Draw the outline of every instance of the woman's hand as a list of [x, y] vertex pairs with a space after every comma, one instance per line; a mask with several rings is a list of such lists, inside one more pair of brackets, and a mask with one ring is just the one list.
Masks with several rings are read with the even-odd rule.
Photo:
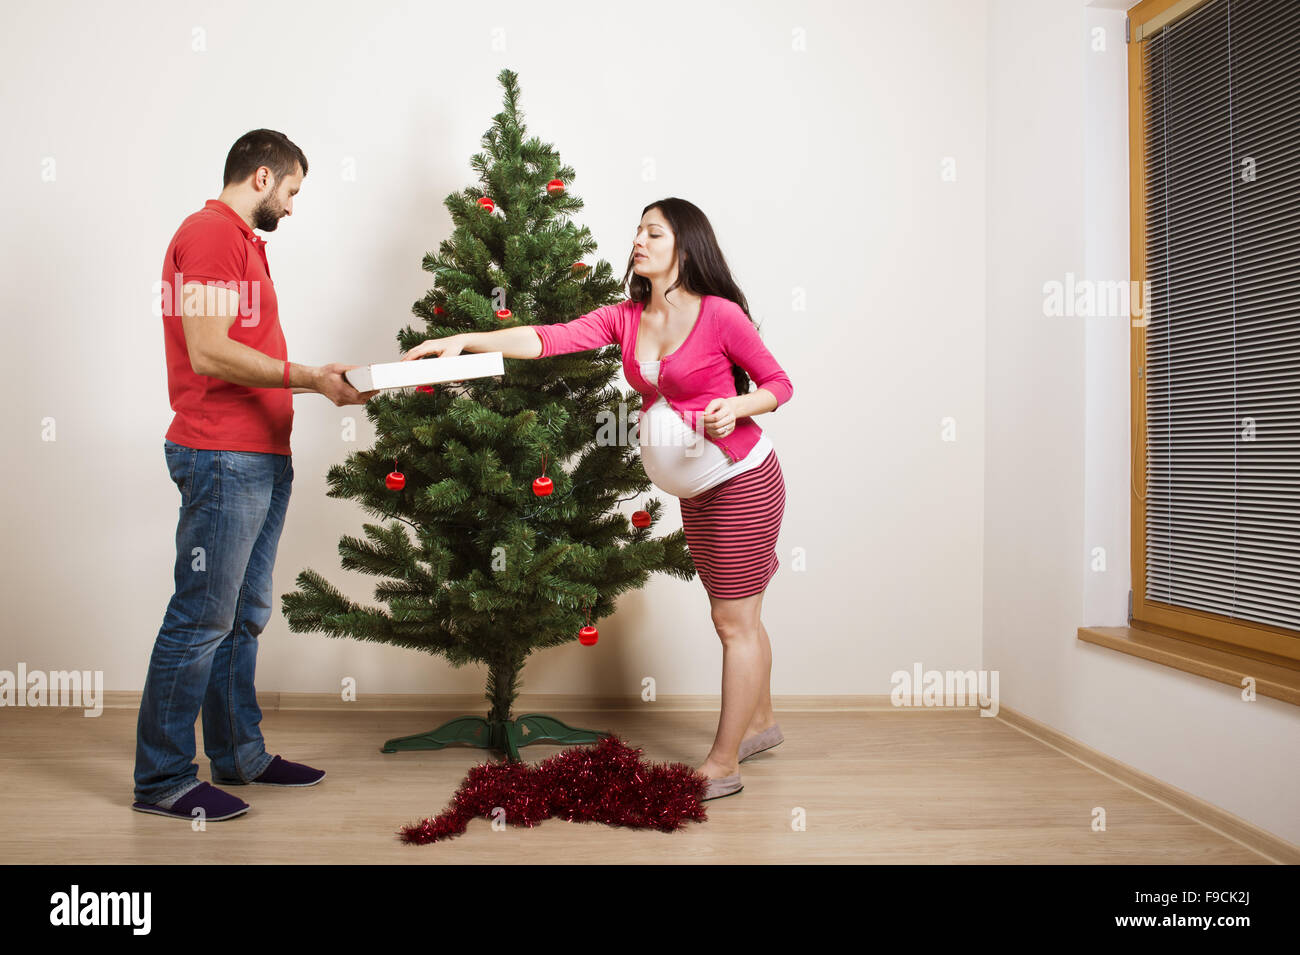
[[452, 357], [460, 354], [465, 344], [465, 337], [461, 335], [455, 335], [442, 338], [428, 339], [403, 354], [401, 361], [418, 359], [431, 354], [437, 357]]
[[713, 398], [706, 407], [702, 418], [708, 435], [715, 438], [724, 437], [734, 432], [736, 418], [733, 403], [736, 399], [727, 397]]

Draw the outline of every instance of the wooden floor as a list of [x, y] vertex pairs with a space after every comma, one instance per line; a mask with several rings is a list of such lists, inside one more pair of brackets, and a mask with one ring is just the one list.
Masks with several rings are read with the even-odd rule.
[[[254, 807], [246, 815], [193, 832], [188, 822], [131, 811], [136, 714], [132, 708], [107, 709], [95, 719], [70, 709], [4, 708], [0, 727], [0, 863], [462, 863], [541, 862], [786, 863], [1266, 863], [1255, 852], [1022, 734], [998, 719], [979, 718], [974, 712], [777, 712], [786, 742], [742, 765], [744, 791], [706, 804], [709, 820], [671, 834], [548, 820], [535, 827], [493, 831], [487, 819], [474, 820], [465, 834], [443, 843], [415, 847], [398, 841], [396, 829], [441, 811], [471, 766], [487, 757], [477, 749], [381, 754], [378, 747], [389, 737], [423, 731], [461, 713], [267, 710], [262, 725], [271, 752], [327, 770], [326, 780], [310, 788], [239, 787], [232, 790]], [[611, 711], [568, 713], [552, 714], [574, 726], [612, 731], [656, 761], [702, 762], [716, 727], [716, 713]], [[1099, 805], [1107, 812], [1107, 832], [1091, 831], [1092, 810]], [[559, 747], [537, 745], [523, 751], [531, 762], [557, 752]], [[806, 811], [807, 831], [791, 830], [795, 807]], [[199, 779], [210, 778], [199, 740]]]

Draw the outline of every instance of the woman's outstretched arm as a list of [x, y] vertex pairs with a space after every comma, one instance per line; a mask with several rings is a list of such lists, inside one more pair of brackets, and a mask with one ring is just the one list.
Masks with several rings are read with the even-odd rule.
[[487, 332], [464, 333], [444, 338], [426, 340], [403, 355], [402, 360], [420, 358], [432, 354], [438, 357], [451, 357], [463, 351], [472, 352], [500, 351], [505, 358], [531, 359], [588, 350], [618, 342], [623, 303], [602, 307], [566, 323], [546, 325], [529, 325]]
[[402, 360], [418, 359], [428, 355], [439, 357], [451, 357], [464, 352], [499, 352], [506, 358], [536, 359], [542, 355], [542, 342], [532, 326], [518, 326], [489, 332], [472, 332], [434, 339], [428, 339], [402, 355]]

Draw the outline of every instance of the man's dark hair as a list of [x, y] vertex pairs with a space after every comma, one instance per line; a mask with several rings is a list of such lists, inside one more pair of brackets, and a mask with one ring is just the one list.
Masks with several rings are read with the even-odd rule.
[[282, 133], [268, 129], [255, 129], [241, 136], [230, 149], [225, 163], [223, 187], [245, 180], [261, 166], [268, 166], [277, 183], [300, 167], [305, 177], [308, 167], [307, 160], [302, 150]]

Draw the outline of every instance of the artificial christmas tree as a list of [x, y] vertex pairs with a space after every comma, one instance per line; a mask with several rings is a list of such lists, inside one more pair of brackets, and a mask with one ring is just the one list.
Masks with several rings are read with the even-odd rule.
[[[616, 507], [651, 487], [624, 426], [641, 397], [613, 386], [621, 365], [616, 345], [594, 351], [535, 360], [506, 359], [504, 377], [473, 379], [457, 387], [383, 392], [365, 404], [376, 433], [373, 449], [353, 453], [328, 471], [328, 496], [353, 500], [388, 524], [362, 524], [367, 540], [345, 536], [339, 543], [342, 567], [382, 577], [374, 594], [388, 609], [358, 606], [310, 568], [299, 573], [296, 591], [281, 598], [289, 629], [384, 643], [442, 655], [456, 667], [476, 661], [487, 666], [487, 718], [465, 716], [427, 733], [387, 741], [383, 751], [438, 748], [457, 742], [497, 750], [513, 761], [527, 742], [591, 743], [610, 734], [572, 728], [542, 713], [510, 718], [527, 655], [578, 639], [580, 627], [612, 612], [617, 595], [644, 585], [653, 571], [689, 579], [696, 573], [681, 531], [653, 538], [649, 529], [663, 509], [658, 499], [645, 504], [650, 521], [630, 524]], [[480, 183], [445, 199], [455, 230], [422, 265], [435, 276], [434, 288], [412, 308], [425, 328], [403, 328], [396, 337], [403, 353], [426, 339], [511, 326], [562, 323], [626, 297], [606, 260], [588, 268], [577, 260], [596, 249], [589, 230], [569, 220], [584, 204], [570, 189], [576, 175], [551, 146], [525, 136], [516, 73], [501, 71], [506, 103], [483, 138], [484, 151], [471, 158]], [[385, 482], [399, 459], [403, 480]], [[541, 474], [546, 492], [536, 492]]]

